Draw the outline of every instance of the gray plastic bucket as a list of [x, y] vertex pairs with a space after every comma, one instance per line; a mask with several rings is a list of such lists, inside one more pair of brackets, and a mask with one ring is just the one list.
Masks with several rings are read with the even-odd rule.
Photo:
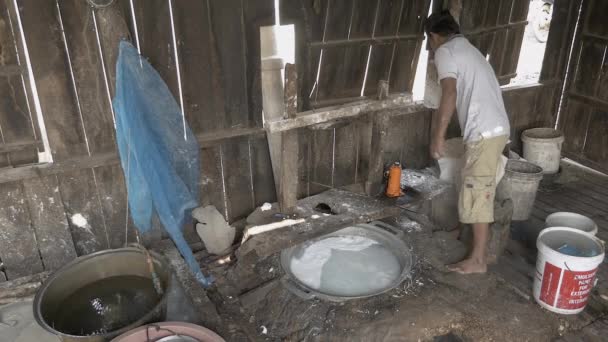
[[523, 155], [526, 160], [541, 167], [545, 174], [553, 174], [558, 172], [561, 156], [562, 143], [564, 142], [564, 135], [559, 131], [552, 128], [532, 128], [524, 131], [521, 138], [523, 142]]
[[505, 170], [505, 175], [499, 185], [497, 190], [503, 198], [511, 198], [513, 205], [513, 215], [512, 220], [527, 220], [531, 214], [539, 184], [543, 176], [543, 172], [542, 168], [532, 163], [520, 160], [508, 160]]

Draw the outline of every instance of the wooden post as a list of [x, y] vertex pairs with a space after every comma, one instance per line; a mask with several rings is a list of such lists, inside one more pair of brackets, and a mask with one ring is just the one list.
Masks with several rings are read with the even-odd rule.
[[[289, 130], [281, 133], [282, 148], [281, 151], [281, 168], [279, 194], [278, 199], [280, 208], [283, 212], [287, 211], [295, 206], [297, 198], [298, 176], [298, 160], [299, 144], [297, 130]], [[284, 93], [285, 107], [285, 114], [286, 118], [295, 118], [297, 110], [297, 72], [295, 64], [285, 64], [285, 89]]]
[[[295, 117], [297, 109], [297, 75], [294, 64], [289, 65], [287, 73], [284, 64], [291, 61], [285, 55], [285, 48], [294, 50], [293, 24], [284, 26], [269, 26], [260, 28], [261, 52], [261, 62], [262, 70], [261, 74], [263, 106], [263, 111], [265, 126], [270, 122], [280, 121], [285, 118]], [[297, 162], [298, 152], [297, 131], [291, 131], [272, 133], [268, 131], [267, 137], [269, 145], [272, 167], [279, 204], [282, 211], [286, 211], [295, 204], [297, 189]], [[286, 42], [292, 46], [280, 46]]]
[[380, 100], [385, 100], [387, 97], [388, 99], [389, 91], [389, 82], [386, 80], [380, 80], [378, 84], [378, 90], [377, 99]]

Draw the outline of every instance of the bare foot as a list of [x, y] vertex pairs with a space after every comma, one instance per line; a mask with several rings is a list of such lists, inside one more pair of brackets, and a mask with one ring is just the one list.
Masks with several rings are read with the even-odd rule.
[[483, 261], [476, 259], [470, 258], [462, 261], [458, 263], [452, 265], [448, 265], [447, 268], [451, 271], [462, 274], [487, 273], [487, 264]]

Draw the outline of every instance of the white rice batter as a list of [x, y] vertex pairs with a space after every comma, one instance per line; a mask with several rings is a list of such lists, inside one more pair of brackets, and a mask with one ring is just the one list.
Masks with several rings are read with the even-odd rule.
[[295, 255], [291, 261], [291, 270], [294, 276], [309, 287], [329, 295], [352, 296], [366, 295], [383, 289], [391, 285], [400, 275], [401, 267], [395, 255], [376, 241], [365, 237], [352, 235], [329, 237], [313, 243], [303, 249], [302, 255]]

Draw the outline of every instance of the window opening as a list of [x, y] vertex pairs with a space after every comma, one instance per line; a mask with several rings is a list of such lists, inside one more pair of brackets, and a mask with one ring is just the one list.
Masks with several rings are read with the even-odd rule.
[[550, 27], [553, 8], [553, 0], [535, 0], [530, 1], [527, 19], [528, 24], [526, 25], [522, 43], [515, 77], [511, 79], [510, 85], [520, 85], [533, 84], [538, 82], [544, 59], [546, 44]]

